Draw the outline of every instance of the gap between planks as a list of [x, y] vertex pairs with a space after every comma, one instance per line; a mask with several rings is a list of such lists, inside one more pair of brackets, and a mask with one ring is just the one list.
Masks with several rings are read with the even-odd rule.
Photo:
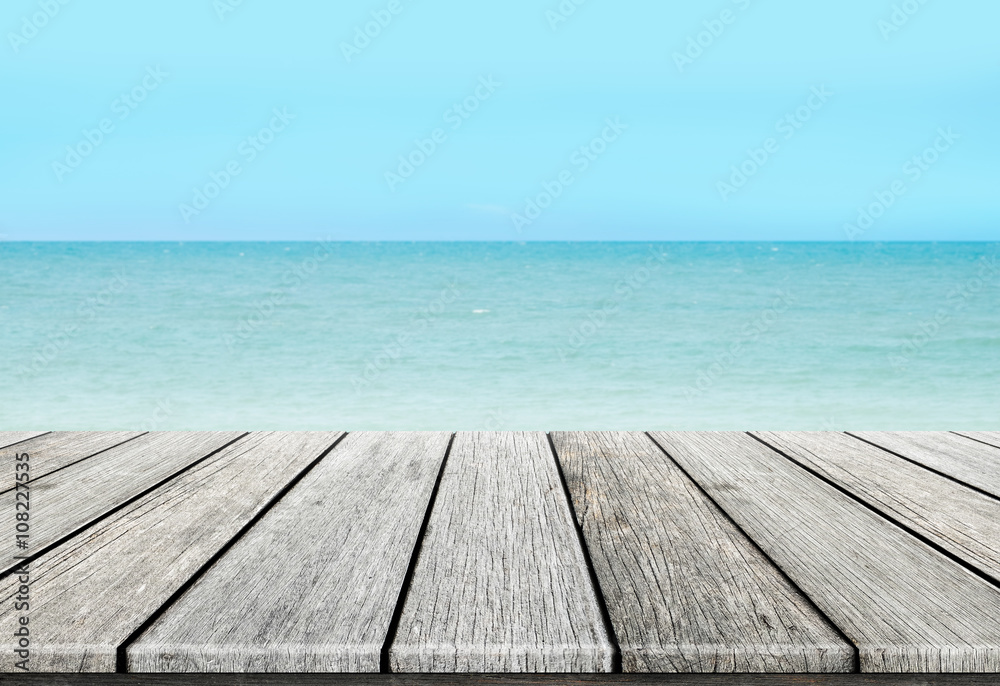
[[26, 564], [31, 564], [39, 558], [57, 548], [93, 526], [101, 522], [140, 499], [151, 493], [180, 475], [186, 472], [247, 436], [249, 432], [243, 432], [217, 448], [177, 470], [155, 483], [109, 508], [98, 515], [83, 522], [77, 527], [28, 555], [18, 559], [16, 563], [0, 567], [0, 579], [4, 579], [15, 572]]
[[645, 435], [694, 485], [698, 490], [736, 530], [742, 533], [746, 539], [772, 566], [786, 582], [802, 596], [808, 604], [829, 626], [833, 628], [842, 640], [853, 649], [853, 658], [850, 673], [860, 673], [860, 651], [858, 646], [830, 616], [814, 602], [810, 595], [804, 591], [776, 560], [761, 547], [752, 535], [733, 518], [686, 468], [670, 454], [668, 450], [647, 431]]
[[546, 435], [551, 453], [555, 462], [558, 475], [568, 507], [571, 513], [579, 544], [582, 550], [585, 562], [605, 627], [608, 639], [612, 648], [612, 662], [611, 673], [618, 674], [623, 673], [622, 662], [622, 653], [616, 630], [611, 620], [610, 613], [604, 593], [599, 581], [596, 569], [587, 543], [585, 538], [581, 520], [577, 514], [561, 462], [550, 431]]
[[266, 515], [269, 511], [317, 465], [347, 437], [347, 432], [343, 432], [333, 443], [303, 469], [270, 499], [260, 511], [241, 527], [239, 531], [208, 560], [129, 636], [118, 647], [116, 653], [116, 673], [127, 673], [127, 650], [151, 626], [192, 586]]
[[[846, 487], [809, 466], [793, 458], [780, 446], [750, 432], [746, 432], [751, 437], [818, 479], [841, 492], [869, 510], [893, 524], [934, 550], [1000, 590], [1000, 579], [983, 570], [907, 524], [872, 504]], [[918, 466], [923, 466], [896, 453], [846, 432], [843, 432], [847, 435], [877, 449], [907, 460]], [[939, 474], [963, 486], [969, 486], [945, 474]], [[996, 498], [990, 494], [981, 492], [985, 495]], [[977, 489], [970, 487], [973, 491], [982, 492]], [[936, 474], [936, 470], [929, 469]]]
[[432, 513], [455, 438], [456, 433], [454, 431], [449, 439], [424, 515], [399, 593], [380, 654], [379, 672], [384, 674], [392, 673], [390, 657], [390, 651], [397, 634], [407, 596], [410, 588]]

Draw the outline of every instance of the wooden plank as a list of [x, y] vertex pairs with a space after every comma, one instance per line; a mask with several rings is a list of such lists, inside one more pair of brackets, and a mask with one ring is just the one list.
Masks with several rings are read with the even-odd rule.
[[853, 670], [855, 651], [765, 557], [644, 433], [602, 432], [553, 432], [552, 437], [619, 643], [624, 672], [848, 672]]
[[1000, 498], [1000, 449], [948, 432], [882, 432], [862, 431], [849, 434], [870, 442], [953, 478]]
[[378, 672], [381, 651], [450, 437], [448, 433], [351, 433], [127, 650], [128, 671], [151, 672]]
[[[0, 537], [0, 572], [7, 573], [17, 565], [16, 556], [37, 553], [92, 522], [178, 472], [240, 437], [244, 432], [159, 432], [144, 435], [102, 453], [97, 456], [30, 482], [30, 547], [26, 550], [18, 549], [13, 535]], [[24, 490], [0, 492], [0, 512], [13, 516], [17, 496], [23, 497]]]
[[[30, 616], [31, 644], [31, 672], [115, 672], [117, 649], [296, 477], [343, 435], [335, 432], [293, 433], [252, 433], [92, 527], [86, 534], [74, 538], [30, 564], [30, 613], [15, 612], [13, 599], [19, 592], [18, 574], [0, 581], [0, 623], [6, 643], [10, 645], [18, 615]], [[16, 672], [14, 646], [0, 652], [0, 671]]]
[[858, 647], [862, 672], [1000, 672], [1000, 590], [910, 535], [892, 523], [748, 435], [740, 433], [691, 433], [657, 432], [653, 436], [769, 556]]
[[1000, 580], [1000, 501], [845, 434], [830, 432], [753, 432], [757, 436], [789, 457], [836, 483], [889, 517], [987, 574], [995, 580]]
[[607, 634], [551, 450], [543, 433], [461, 433], [456, 436], [390, 652], [391, 669], [397, 672], [610, 672], [614, 651]]
[[1000, 432], [994, 431], [955, 431], [956, 434], [967, 437], [980, 442], [988, 444], [995, 447], [1000, 447]]
[[16, 484], [14, 477], [15, 454], [27, 453], [29, 457], [31, 479], [37, 479], [79, 461], [90, 457], [142, 435], [142, 432], [51, 432], [36, 438], [19, 443], [14, 450], [0, 450], [0, 492], [13, 489]]
[[390, 673], [325, 674], [119, 674], [88, 674], [61, 675], [47, 674], [22, 674], [5, 676], [3, 686], [997, 686], [994, 675], [952, 674], [910, 675], [906, 674], [591, 674], [397, 674]]
[[0, 448], [6, 448], [18, 443], [25, 441], [38, 436], [44, 435], [45, 432], [37, 431], [0, 431]]

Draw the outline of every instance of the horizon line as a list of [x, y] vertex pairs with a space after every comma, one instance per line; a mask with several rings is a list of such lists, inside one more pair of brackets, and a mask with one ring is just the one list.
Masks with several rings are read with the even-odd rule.
[[501, 244], [523, 245], [529, 244], [570, 244], [591, 243], [595, 244], [630, 243], [642, 244], [657, 243], [700, 244], [764, 243], [773, 244], [864, 244], [873, 245], [890, 243], [911, 244], [961, 243], [965, 244], [976, 243], [989, 244], [1000, 243], [1000, 239], [887, 239], [883, 240], [777, 239], [713, 239], [701, 240], [679, 239], [635, 239], [613, 240], [588, 239], [572, 240], [563, 239], [495, 240], [455, 239], [376, 239], [372, 240], [320, 238], [270, 239], [196, 239], [192, 240], [176, 239], [114, 239], [0, 239], [0, 244], [79, 243], [168, 243], [172, 244], [233, 243], [314, 243], [319, 242], [336, 243], [381, 244], [391, 243], [410, 244], [443, 243]]

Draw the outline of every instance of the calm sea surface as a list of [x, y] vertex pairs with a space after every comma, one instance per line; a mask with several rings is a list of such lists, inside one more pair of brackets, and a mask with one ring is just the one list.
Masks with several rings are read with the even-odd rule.
[[1000, 429], [1000, 244], [681, 244], [317, 243], [0, 243], [0, 429], [522, 429], [737, 429], [760, 428]]

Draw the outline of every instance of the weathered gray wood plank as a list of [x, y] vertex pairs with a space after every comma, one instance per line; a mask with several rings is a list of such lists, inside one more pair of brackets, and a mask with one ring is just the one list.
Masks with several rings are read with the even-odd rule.
[[[17, 565], [15, 556], [35, 553], [102, 516], [177, 472], [241, 436], [243, 432], [163, 432], [143, 435], [119, 446], [30, 483], [30, 547], [26, 550], [17, 549], [13, 535], [0, 537], [0, 571], [7, 573]], [[19, 490], [0, 493], [0, 513], [14, 513]]]
[[963, 482], [981, 489], [1000, 498], [1000, 449], [948, 432], [852, 432], [848, 434], [861, 438]]
[[994, 578], [1000, 581], [1000, 501], [968, 488], [954, 481], [845, 434], [830, 432], [754, 432], [757, 436], [793, 459], [836, 483], [895, 520]]
[[624, 672], [848, 672], [853, 670], [855, 651], [765, 557], [645, 434], [609, 432], [556, 432], [551, 435], [619, 642]]
[[38, 436], [44, 435], [45, 432], [37, 431], [0, 431], [0, 449], [9, 447], [13, 445]]
[[377, 672], [388, 629], [450, 437], [448, 433], [351, 433], [333, 450], [127, 650], [129, 671], [284, 672]]
[[16, 656], [10, 644], [18, 615], [29, 614], [31, 633], [31, 672], [115, 672], [117, 649], [284, 488], [343, 434], [331, 432], [300, 433], [253, 433], [95, 525], [83, 535], [74, 538], [34, 561], [30, 567], [30, 613], [14, 612], [13, 597], [19, 593], [17, 574], [0, 581], [0, 626], [6, 650], [0, 651], [0, 671], [15, 671]]
[[143, 432], [52, 432], [20, 443], [13, 449], [0, 451], [0, 492], [14, 488], [15, 482], [14, 474], [15, 454], [28, 453], [31, 479], [35, 479], [138, 437]]
[[994, 431], [956, 431], [955, 433], [996, 447], [1000, 447], [1000, 432]]
[[996, 676], [969, 674], [780, 674], [452, 674], [395, 674], [391, 673], [321, 674], [196, 674], [83, 674], [67, 675], [45, 674], [9, 675], [3, 682], [4, 686], [572, 686], [996, 686]]
[[973, 574], [843, 493], [744, 433], [656, 433], [652, 435], [859, 648], [861, 670], [871, 672], [1000, 672], [1000, 590]]
[[393, 672], [591, 672], [611, 670], [613, 653], [550, 447], [543, 433], [459, 433], [455, 439], [389, 656]]

